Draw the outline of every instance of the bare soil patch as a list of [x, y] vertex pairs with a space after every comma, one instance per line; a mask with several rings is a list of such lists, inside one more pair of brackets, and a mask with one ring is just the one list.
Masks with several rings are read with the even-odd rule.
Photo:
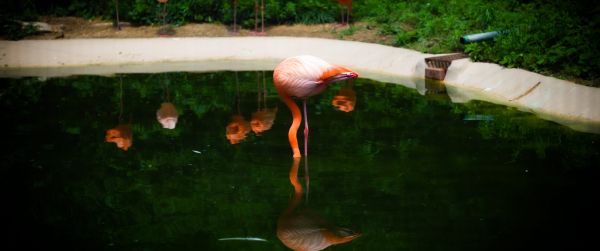
[[[212, 23], [191, 23], [180, 26], [170, 26], [175, 33], [171, 35], [161, 35], [159, 30], [166, 27], [160, 25], [146, 26], [133, 26], [127, 23], [122, 24], [121, 30], [116, 29], [111, 20], [94, 19], [88, 20], [77, 17], [42, 17], [40, 21], [52, 25], [52, 32], [46, 32], [24, 38], [36, 40], [45, 39], [64, 39], [87, 38], [133, 38], [170, 37], [216, 37], [239, 36], [257, 36], [253, 29], [241, 29], [237, 32], [232, 32], [232, 26], [228, 25]], [[382, 44], [391, 45], [393, 41], [393, 37], [380, 34], [376, 26], [363, 22], [359, 22], [348, 26], [342, 26], [336, 23], [308, 25], [303, 24], [285, 25], [280, 25], [265, 27], [266, 36], [320, 37], [319, 38], [339, 39]]]

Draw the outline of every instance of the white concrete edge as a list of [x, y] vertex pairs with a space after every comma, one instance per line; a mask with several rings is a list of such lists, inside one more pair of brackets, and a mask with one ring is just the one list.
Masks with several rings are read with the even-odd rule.
[[[403, 84], [424, 94], [425, 58], [433, 55], [405, 49], [375, 44], [330, 39], [291, 37], [205, 37], [201, 38], [150, 38], [128, 39], [87, 39], [0, 41], [0, 77], [13, 77], [30, 76], [51, 77], [78, 74], [92, 74], [107, 75], [119, 73], [183, 71], [198, 72], [228, 70], [272, 70], [279, 61], [291, 56], [309, 54], [320, 57], [332, 63], [342, 65], [358, 71], [361, 76], [379, 81]], [[465, 102], [475, 99], [501, 104], [532, 112], [543, 118], [563, 124], [580, 131], [600, 133], [600, 88], [589, 87], [519, 69], [507, 69], [494, 64], [471, 62], [468, 58], [452, 62], [445, 79], [452, 102]]]

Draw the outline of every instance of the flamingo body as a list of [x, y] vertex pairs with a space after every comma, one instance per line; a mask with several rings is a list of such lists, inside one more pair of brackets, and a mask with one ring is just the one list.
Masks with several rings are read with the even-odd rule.
[[338, 3], [342, 5], [344, 5], [350, 7], [352, 4], [352, 0], [338, 0]]
[[319, 58], [308, 55], [303, 55], [286, 59], [277, 66], [274, 71], [274, 79], [276, 88], [280, 93], [284, 92], [288, 95], [304, 99], [320, 93], [326, 88], [327, 84], [338, 81], [358, 77], [357, 73], [344, 67], [333, 65]]
[[[291, 97], [297, 97], [303, 99], [304, 103], [308, 97], [318, 94], [325, 90], [328, 84], [335, 82], [359, 77], [357, 73], [344, 67], [331, 64], [319, 58], [308, 55], [302, 55], [288, 58], [281, 62], [274, 70], [273, 76], [275, 86], [280, 96], [291, 111], [293, 116], [293, 121], [288, 134], [289, 141], [294, 153], [293, 158], [300, 157], [296, 135], [299, 126], [302, 119], [299, 108]], [[306, 124], [305, 131], [305, 140], [307, 139], [308, 127]], [[305, 156], [306, 154], [306, 145], [305, 147]]]

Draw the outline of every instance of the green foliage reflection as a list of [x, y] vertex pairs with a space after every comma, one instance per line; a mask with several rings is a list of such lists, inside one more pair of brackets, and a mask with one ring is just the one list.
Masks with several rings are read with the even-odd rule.
[[[257, 94], [264, 91], [256, 72], [218, 73], [176, 73], [120, 75], [116, 77], [81, 76], [43, 80], [33, 79], [2, 79], [0, 105], [10, 111], [0, 115], [10, 131], [4, 142], [11, 148], [2, 153], [4, 184], [16, 200], [14, 213], [21, 222], [14, 224], [15, 234], [34, 247], [38, 243], [58, 247], [68, 242], [75, 249], [135, 250], [139, 249], [286, 250], [276, 237], [276, 220], [287, 205], [290, 194], [288, 176], [289, 148], [286, 136], [291, 117], [280, 101], [266, 72], [266, 100], [257, 99]], [[567, 128], [512, 109], [483, 102], [454, 104], [442, 99], [419, 95], [414, 89], [359, 78], [354, 84], [356, 108], [350, 112], [335, 110], [331, 101], [345, 85], [335, 85], [309, 101], [311, 121], [311, 194], [310, 204], [341, 225], [358, 227], [365, 235], [336, 249], [452, 249], [502, 247], [523, 244], [521, 235], [540, 231], [545, 234], [531, 237], [536, 245], [549, 234], [568, 243], [574, 238], [568, 230], [586, 223], [597, 191], [595, 164], [600, 160], [598, 135], [575, 132]], [[279, 107], [274, 125], [258, 137], [251, 132], [242, 143], [231, 145], [224, 131], [232, 114], [241, 114], [247, 118], [265, 104], [269, 107]], [[131, 122], [134, 143], [127, 152], [103, 141], [105, 131], [118, 123]], [[156, 111], [165, 99], [166, 87], [179, 114], [178, 126], [171, 130], [162, 128], [156, 119]], [[261, 237], [269, 242], [239, 242], [217, 241], [225, 237]], [[476, 118], [494, 118], [485, 120], [469, 120], [474, 114]], [[551, 221], [560, 214], [564, 222]]]

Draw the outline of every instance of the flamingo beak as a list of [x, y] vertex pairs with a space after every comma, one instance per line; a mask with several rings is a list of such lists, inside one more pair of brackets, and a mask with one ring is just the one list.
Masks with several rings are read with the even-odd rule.
[[355, 72], [349, 71], [351, 72], [343, 72], [332, 76], [326, 79], [324, 82], [329, 83], [346, 80], [349, 79], [354, 79], [358, 77], [358, 74]]

